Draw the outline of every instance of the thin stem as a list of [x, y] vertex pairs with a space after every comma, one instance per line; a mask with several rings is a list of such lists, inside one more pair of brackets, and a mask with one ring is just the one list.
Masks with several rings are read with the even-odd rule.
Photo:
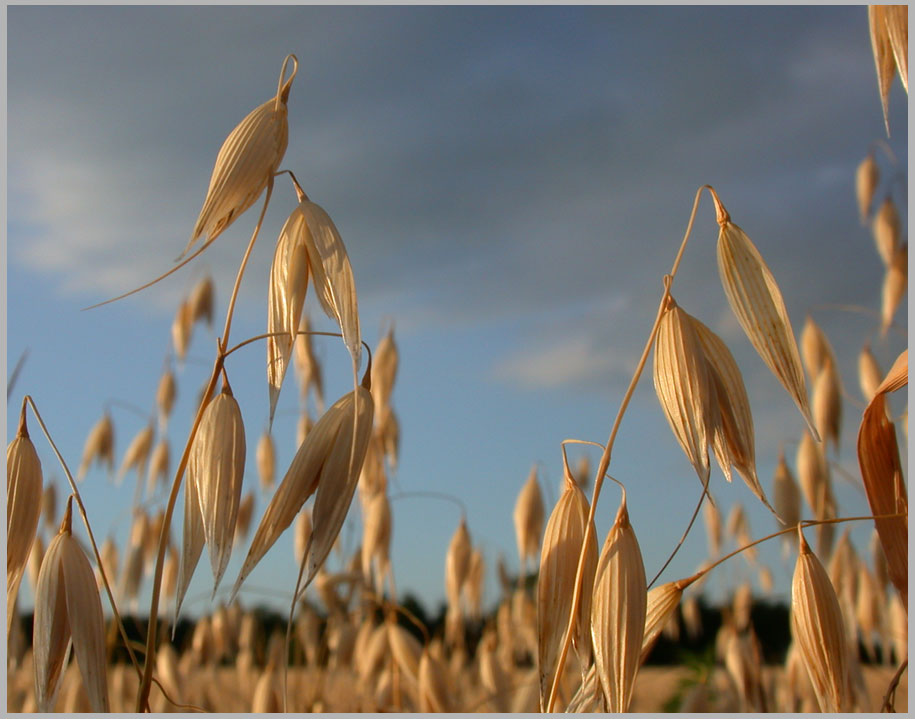
[[459, 507], [461, 511], [462, 518], [466, 518], [467, 514], [466, 507], [460, 499], [452, 495], [446, 493], [431, 491], [407, 491], [389, 496], [389, 502], [393, 502], [400, 499], [419, 498], [429, 498], [438, 499], [451, 502]]
[[21, 423], [24, 423], [26, 402], [30, 405], [35, 416], [46, 438], [62, 467], [77, 503], [82, 518], [95, 556], [96, 561], [119, 631], [124, 642], [133, 665], [140, 677], [140, 670], [139, 663], [134, 654], [121, 619], [104, 567], [98, 547], [82, 499], [75, 481], [65, 461], [53, 440], [40, 414], [34, 401], [30, 395], [26, 395], [23, 399]]
[[895, 712], [895, 694], [902, 675], [907, 667], [908, 659], [906, 658], [900, 665], [891, 679], [881, 707], [881, 712]]
[[659, 324], [669, 297], [671, 288], [691, 233], [701, 195], [703, 189], [708, 189], [714, 194], [714, 190], [708, 185], [703, 185], [697, 192], [685, 234], [678, 251], [670, 273], [664, 279], [664, 289], [655, 320], [632, 379], [623, 398], [610, 433], [609, 439], [603, 451], [595, 477], [594, 489], [578, 562], [572, 602], [561, 651], [559, 656], [547, 707], [547, 712], [553, 712], [558, 696], [559, 684], [571, 641], [572, 633], [581, 598], [584, 568], [587, 554], [586, 549], [592, 538], [593, 533], [595, 510], [605, 474], [609, 466], [612, 449], [623, 416], [640, 378], [657, 334]]
[[690, 519], [687, 527], [673, 551], [658, 572], [647, 586], [647, 590], [651, 588], [673, 559], [676, 554], [682, 546], [697, 517], [707, 492], [706, 487], [703, 487], [700, 499]]
[[258, 220], [239, 267], [228, 306], [223, 335], [218, 344], [218, 350], [211, 374], [199, 405], [178, 466], [169, 496], [161, 529], [153, 582], [146, 647], [146, 656], [143, 675], [138, 692], [136, 709], [138, 713], [148, 708], [148, 701], [151, 685], [152, 671], [156, 655], [155, 641], [157, 632], [158, 610], [165, 556], [171, 520], [183, 476], [189, 459], [190, 451], [205, 409], [215, 388], [217, 379], [223, 366], [235, 304], [246, 265], [261, 227], [272, 192], [273, 183], [272, 177], [268, 180], [266, 197]]

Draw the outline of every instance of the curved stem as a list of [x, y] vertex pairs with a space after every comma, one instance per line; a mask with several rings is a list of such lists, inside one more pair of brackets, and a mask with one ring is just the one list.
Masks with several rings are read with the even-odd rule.
[[130, 644], [114, 598], [94, 535], [82, 499], [75, 481], [66, 463], [49, 433], [31, 396], [24, 395], [22, 409], [22, 422], [25, 422], [25, 405], [29, 404], [46, 438], [62, 467], [75, 498], [89, 538], [100, 574], [120, 633], [126, 647], [132, 663], [139, 677], [141, 672], [138, 661], [135, 656]]
[[462, 518], [467, 518], [467, 512], [466, 507], [460, 499], [453, 495], [447, 493], [431, 491], [407, 491], [389, 496], [389, 502], [393, 502], [400, 499], [406, 499], [420, 497], [438, 499], [451, 502], [457, 505], [461, 509]]
[[685, 541], [697, 517], [703, 502], [707, 494], [707, 490], [704, 486], [700, 499], [690, 519], [687, 527], [673, 551], [658, 572], [647, 586], [647, 590], [651, 588], [673, 559]]
[[217, 379], [222, 369], [236, 300], [244, 271], [260, 229], [272, 192], [273, 182], [271, 178], [268, 182], [265, 200], [258, 220], [239, 267], [228, 306], [223, 335], [218, 344], [218, 351], [211, 374], [200, 402], [178, 466], [169, 496], [160, 533], [154, 576], [147, 632], [146, 653], [143, 676], [138, 691], [136, 712], [141, 712], [148, 707], [148, 699], [151, 686], [152, 670], [155, 663], [156, 651], [155, 641], [157, 632], [158, 610], [164, 562], [171, 520], [184, 473], [188, 462], [190, 451], [205, 409], [215, 388]]
[[592, 498], [577, 567], [573, 598], [561, 651], [558, 659], [547, 707], [547, 712], [553, 712], [558, 696], [559, 684], [571, 641], [572, 633], [580, 602], [583, 583], [583, 572], [587, 554], [586, 549], [594, 531], [594, 515], [604, 477], [608, 469], [613, 445], [623, 416], [640, 378], [657, 334], [659, 324], [669, 297], [672, 284], [678, 269], [692, 229], [702, 191], [707, 188], [714, 194], [714, 190], [708, 185], [704, 185], [697, 191], [687, 228], [670, 272], [664, 279], [665, 286], [654, 323], [632, 379], [623, 398], [597, 469]]

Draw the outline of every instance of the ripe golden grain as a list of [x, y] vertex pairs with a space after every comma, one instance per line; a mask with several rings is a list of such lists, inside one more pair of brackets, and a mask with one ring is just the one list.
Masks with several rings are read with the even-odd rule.
[[446, 597], [450, 608], [458, 609], [460, 605], [460, 592], [469, 570], [470, 557], [472, 549], [470, 535], [463, 515], [459, 524], [450, 541], [445, 560], [445, 583]]
[[321, 367], [314, 352], [311, 335], [305, 334], [311, 329], [309, 315], [303, 312], [299, 330], [294, 343], [294, 365], [300, 388], [300, 394], [303, 405], [307, 400], [309, 390], [313, 391], [317, 410], [320, 415], [324, 412], [324, 398], [323, 379]]
[[212, 327], [214, 306], [214, 285], [211, 277], [208, 274], [199, 280], [194, 286], [188, 298], [192, 322], [196, 322], [202, 320], [206, 323], [208, 327]]
[[885, 335], [892, 322], [897, 309], [907, 288], [907, 271], [908, 267], [907, 250], [907, 242], [895, 251], [885, 273], [881, 294], [881, 334]]
[[[241, 214], [254, 203], [271, 181], [284, 155], [288, 140], [287, 101], [292, 82], [297, 72], [298, 63], [295, 55], [288, 55], [283, 62], [276, 96], [251, 111], [227, 137], [218, 153], [206, 197], [187, 246], [181, 256], [185, 255], [200, 237], [205, 236], [205, 244], [211, 243]], [[294, 65], [289, 78], [283, 83], [287, 65], [291, 59]]]
[[35, 688], [39, 712], [51, 712], [72, 645], [87, 694], [91, 712], [105, 712], [109, 711], [105, 648], [105, 626], [95, 576], [88, 560], [71, 532], [71, 498], [67, 505], [60, 531], [50, 544], [43, 560], [37, 584], [33, 633]]
[[176, 356], [181, 363], [184, 360], [192, 337], [193, 325], [192, 309], [186, 298], [179, 306], [173, 319], [173, 322], [171, 327], [172, 341]]
[[842, 712], [850, 710], [850, 689], [847, 663], [848, 659], [844, 622], [836, 593], [822, 564], [811, 551], [799, 528], [799, 553], [792, 584], [791, 621], [801, 658], [813, 685], [821, 711], [828, 712]]
[[891, 196], [887, 196], [882, 203], [875, 214], [872, 224], [872, 232], [877, 252], [886, 267], [888, 268], [900, 244], [901, 232], [901, 224], [898, 212]]
[[119, 483], [130, 469], [135, 469], [139, 481], [145, 473], [154, 437], [154, 430], [152, 422], [144, 427], [134, 436], [125, 452], [117, 477]]
[[724, 290], [733, 311], [755, 349], [792, 398], [815, 435], [816, 431], [808, 404], [806, 385], [797, 347], [783, 298], [774, 277], [759, 252], [742, 229], [732, 223], [725, 209], [715, 197], [720, 229], [717, 248], [719, 272]]
[[170, 368], [165, 370], [161, 376], [157, 386], [156, 401], [158, 412], [158, 423], [160, 434], [164, 434], [177, 394], [177, 386], [174, 374]]
[[879, 182], [879, 171], [873, 151], [869, 153], [861, 162], [856, 170], [855, 181], [856, 196], [862, 225], [867, 221], [876, 188]]
[[77, 479], [81, 481], [85, 476], [91, 464], [95, 461], [106, 464], [109, 474], [114, 470], [114, 429], [110, 415], [106, 410], [101, 419], [92, 427], [85, 443], [81, 462], [77, 474]]
[[[890, 38], [887, 21], [887, 6], [881, 5], [868, 5], [868, 19], [870, 35], [878, 82], [878, 88], [887, 132], [889, 136], [888, 113], [889, 93], [896, 67], [896, 62], [894, 58], [894, 46]], [[904, 46], [900, 41], [900, 32], [894, 30], [894, 36], [900, 46], [900, 55], [907, 58], [907, 37]], [[905, 83], [907, 88], [907, 60], [902, 64], [906, 69], [906, 79]]]
[[884, 375], [868, 343], [864, 346], [859, 354], [858, 363], [858, 375], [860, 388], [863, 396], [866, 402], [870, 401], [874, 395]]
[[540, 548], [544, 517], [544, 510], [541, 492], [537, 479], [536, 466], [533, 466], [517, 498], [513, 514], [513, 518], [522, 572], [526, 570], [528, 560], [535, 561]]
[[595, 575], [591, 617], [592, 644], [597, 671], [606, 699], [609, 711], [623, 712], [628, 710], [636, 677], [644, 634], [647, 605], [646, 578], [639, 545], [629, 519], [624, 495], [614, 523], [605, 541]]
[[36, 533], [42, 507], [43, 483], [41, 464], [28, 432], [25, 414], [25, 405], [23, 405], [16, 436], [8, 446], [6, 455], [7, 473], [7, 629], [9, 633], [13, 618], [18, 590]]
[[265, 491], [272, 488], [275, 483], [275, 444], [269, 431], [265, 431], [261, 436], [258, 443], [256, 451], [256, 461], [261, 490]]
[[[775, 506], [778, 515], [784, 522], [787, 527], [795, 526], [800, 520], [801, 500], [800, 489], [786, 461], [783, 449], [780, 448], [778, 461], [773, 480], [773, 489]], [[783, 536], [791, 539], [785, 541], [796, 542], [796, 535], [792, 532]]]
[[[545, 709], [555, 674], [557, 661], [570, 613], [579, 556], [587, 525], [589, 502], [566, 466], [564, 489], [549, 518], [544, 535], [537, 589], [538, 657], [541, 711]], [[592, 521], [592, 532], [587, 546], [580, 601], [573, 630], [572, 641], [583, 667], [590, 663], [591, 651], [590, 621], [592, 591], [598, 556], [596, 534]]]
[[813, 383], [813, 414], [820, 436], [826, 444], [831, 442], [835, 450], [838, 451], [841, 423], [841, 385], [837, 366], [833, 361], [827, 361]]
[[170, 465], [170, 446], [167, 437], [162, 436], [153, 449], [150, 458], [147, 479], [147, 496], [151, 496], [155, 493], [156, 487], [163, 484], [168, 480]]

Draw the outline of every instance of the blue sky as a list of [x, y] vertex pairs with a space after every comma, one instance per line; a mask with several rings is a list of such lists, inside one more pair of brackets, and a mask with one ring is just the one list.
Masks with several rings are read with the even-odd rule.
[[[9, 439], [25, 392], [32, 395], [70, 466], [77, 467], [87, 433], [109, 401], [128, 402], [151, 411], [177, 304], [206, 271], [216, 282], [219, 328], [240, 256], [257, 219], [257, 204], [191, 265], [139, 295], [86, 313], [79, 310], [167, 271], [191, 234], [221, 141], [250, 110], [273, 95], [284, 55], [293, 51], [301, 64], [289, 98], [289, 144], [283, 163], [339, 227], [354, 268], [364, 338], [373, 346], [393, 319], [401, 358], [393, 402], [401, 423], [401, 463], [389, 480], [391, 492], [434, 491], [457, 495], [467, 508], [470, 533], [488, 560], [486, 601], [497, 599], [496, 558], [518, 567], [511, 515], [517, 494], [535, 463], [549, 512], [561, 478], [561, 439], [605, 440], [647, 334], [699, 185], [713, 184], [734, 220], [755, 241], [781, 287], [797, 335], [809, 310], [835, 345], [847, 393], [857, 399], [856, 353], [869, 338], [884, 370], [907, 343], [898, 331], [880, 341], [872, 317], [825, 307], [837, 303], [879, 310], [882, 266], [854, 202], [853, 172], [873, 141], [885, 138], [864, 7], [354, 7], [9, 7], [7, 11], [7, 376], [25, 348], [30, 353], [6, 409]], [[670, 431], [646, 373], [624, 420], [609, 471], [628, 488], [630, 514], [652, 577], [687, 525], [700, 485]], [[741, 366], [754, 413], [759, 474], [768, 493], [780, 443], [792, 463], [804, 421], [748, 343], [728, 308], [716, 270], [714, 208], [705, 197], [673, 292], [680, 304], [721, 334]], [[416, 592], [432, 607], [444, 598], [443, 559], [460, 510], [445, 501], [414, 498], [394, 501], [392, 557], [398, 590]], [[296, 199], [286, 179], [279, 181], [242, 287], [232, 334], [235, 341], [266, 331], [266, 276], [276, 236]], [[253, 451], [268, 412], [264, 349], [260, 344], [234, 356], [227, 368], [249, 434], [246, 488], [258, 486]], [[194, 399], [211, 366], [216, 337], [197, 327], [186, 365], [178, 373], [178, 402], [168, 431], [174, 458], [187, 435]], [[126, 539], [133, 477], [118, 488], [96, 470], [81, 485], [96, 533]], [[724, 513], [742, 501], [755, 537], [776, 529], [771, 515], [739, 481], [728, 486], [716, 467], [711, 485]], [[292, 592], [291, 531], [268, 554], [246, 584]], [[274, 430], [281, 472], [293, 455], [299, 396], [290, 375], [280, 399]], [[317, 339], [329, 401], [349, 391], [348, 360], [341, 341]], [[890, 95], [890, 148], [907, 169], [907, 97], [897, 80]], [[706, 539], [700, 524], [663, 577], [670, 580], [691, 573], [706, 555]], [[855, 476], [854, 440], [861, 409], [845, 399], [839, 464]], [[117, 460], [146, 419], [114, 404]], [[774, 542], [760, 552], [786, 597], [793, 563]], [[189, 593], [188, 613], [205, 612], [213, 580], [203, 559]], [[866, 513], [862, 492], [833, 472], [841, 514]], [[753, 572], [739, 559], [723, 567], [707, 587], [719, 593]], [[608, 483], [596, 510], [601, 541], [614, 516], [620, 494]], [[46, 478], [62, 485], [63, 474], [30, 418]], [[309, 292], [306, 307], [318, 329], [334, 329]], [[356, 503], [342, 537], [350, 549], [359, 541]], [[247, 544], [234, 557], [222, 584], [231, 586]], [[852, 534], [862, 552], [871, 528], [861, 523]], [[885, 153], [877, 150], [884, 179], [894, 173]], [[258, 494], [256, 520], [268, 500]], [[248, 592], [245, 602], [272, 601]], [[180, 510], [172, 537], [180, 543]]]

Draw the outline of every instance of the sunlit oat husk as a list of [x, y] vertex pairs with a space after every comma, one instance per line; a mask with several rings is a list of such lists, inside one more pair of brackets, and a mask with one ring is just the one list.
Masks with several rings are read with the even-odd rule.
[[722, 532], [722, 526], [720, 513], [715, 504], [711, 502], [704, 502], [702, 506], [703, 518], [706, 529], [710, 557], [719, 557], [721, 552]]
[[799, 530], [799, 554], [792, 582], [791, 618], [795, 638], [798, 643], [802, 659], [815, 690], [821, 711], [828, 712], [841, 712], [850, 711], [850, 692], [844, 622], [836, 593], [823, 566], [812, 552]]
[[858, 362], [858, 371], [859, 383], [864, 400], [869, 402], [874, 395], [884, 375], [868, 343], [862, 349], [859, 355]]
[[687, 315], [695, 331], [706, 357], [711, 382], [718, 405], [717, 417], [720, 422], [714, 427], [713, 442], [714, 454], [727, 480], [731, 481], [730, 464], [734, 466], [752, 492], [774, 513], [757, 476], [755, 456], [755, 445], [753, 421], [748, 398], [741, 373], [737, 364], [724, 342], [704, 324], [694, 317]]
[[886, 24], [886, 32], [893, 54], [898, 72], [904, 89], [908, 92], [907, 77], [907, 52], [908, 48], [907, 25], [907, 5], [889, 5], [884, 7], [884, 16]]
[[445, 562], [445, 584], [446, 596], [449, 606], [457, 608], [460, 603], [460, 591], [466, 577], [469, 567], [469, 562], [472, 549], [470, 537], [464, 517], [462, 517], [459, 525], [452, 537], [447, 552]]
[[152, 451], [150, 458], [147, 479], [147, 496], [152, 496], [159, 485], [164, 484], [168, 477], [170, 466], [170, 446], [167, 437], [162, 436]]
[[372, 586], [372, 560], [375, 559], [376, 573], [376, 580], [374, 584], [376, 591], [380, 593], [384, 574], [388, 562], [391, 537], [391, 516], [390, 505], [385, 492], [377, 492], [370, 499], [365, 508], [364, 517], [363, 538], [361, 550], [361, 570], [366, 582]]
[[261, 490], [265, 491], [272, 488], [275, 483], [275, 445], [271, 434], [266, 430], [261, 436], [258, 443], [256, 451], [256, 461]]
[[907, 349], [898, 358], [863, 413], [857, 439], [857, 455], [862, 478], [871, 512], [876, 515], [901, 513], [905, 516], [874, 520], [887, 561], [890, 579], [902, 596], [907, 607], [907, 569], [908, 551], [907, 528], [907, 495], [894, 427], [886, 415], [886, 392], [897, 390], [907, 384]]
[[106, 411], [101, 419], [91, 429], [84, 446], [81, 463], [77, 473], [77, 480], [83, 480], [91, 464], [97, 460], [106, 464], [109, 473], [113, 472], [114, 464], [114, 429], [110, 414]]
[[[340, 399], [320, 418], [297, 451], [284, 477], [264, 513], [232, 592], [233, 597], [243, 581], [284, 530], [290, 525], [306, 500], [317, 491], [317, 496], [312, 513], [313, 531], [309, 554], [309, 568], [305, 582], [306, 587], [332, 546], [348, 510], [366, 451], [372, 423], [372, 401], [368, 390], [361, 386], [358, 391], [349, 393]], [[350, 455], [353, 442], [353, 415], [356, 411], [357, 431], [353, 461], [350, 466]]]
[[400, 426], [396, 413], [389, 404], [379, 413], [376, 428], [384, 454], [392, 471], [396, 470], [399, 458]]
[[297, 423], [296, 438], [296, 447], [300, 447], [304, 442], [314, 425], [314, 421], [307, 411], [303, 411]]
[[202, 522], [214, 579], [214, 593], [218, 586], [231, 554], [241, 493], [246, 454], [245, 434], [241, 411], [228, 383], [224, 382], [223, 388], [219, 395], [212, 399], [205, 409], [190, 452], [187, 481], [196, 483]]
[[167, 550], [166, 558], [164, 562], [160, 592], [163, 597], [168, 598], [172, 596], [176, 591], [180, 560], [178, 551], [173, 546], [169, 546]]
[[671, 300], [659, 323], [654, 355], [654, 385], [663, 410], [674, 434], [697, 473], [702, 484], [707, 488], [709, 476], [708, 447], [717, 421], [711, 412], [717, 413], [717, 406], [712, 406], [713, 395], [709, 370], [700, 341], [686, 314]]
[[9, 634], [15, 607], [18, 589], [36, 533], [42, 507], [43, 483], [41, 464], [28, 432], [23, 405], [16, 437], [8, 446], [6, 456], [7, 478], [7, 630]]
[[597, 672], [596, 665], [592, 664], [590, 668], [586, 673], [582, 682], [565, 709], [565, 713], [606, 713], [608, 709], [606, 705], [606, 701]]
[[158, 413], [158, 425], [160, 434], [164, 433], [173, 407], [177, 392], [176, 380], [174, 374], [171, 369], [167, 369], [161, 376], [157, 388], [156, 397], [156, 401]]
[[71, 504], [69, 500], [60, 532], [50, 543], [42, 565], [36, 594], [33, 633], [35, 688], [39, 711], [46, 712], [52, 709], [61, 678], [72, 646], [92, 712], [107, 712], [109, 708], [107, 686], [104, 620], [94, 573], [78, 542], [71, 534]]
[[725, 531], [728, 537], [735, 538], [740, 534], [747, 533], [747, 519], [741, 502], [735, 502], [732, 506], [727, 518]]
[[28, 558], [25, 572], [27, 576], [30, 589], [34, 597], [37, 588], [37, 581], [41, 565], [45, 551], [45, 545], [41, 535], [39, 532], [34, 538]]
[[893, 318], [907, 288], [907, 271], [908, 267], [907, 252], [907, 243], [901, 246], [894, 254], [885, 274], [882, 289], [881, 318], [881, 333], [884, 335], [892, 323]]
[[126, 450], [116, 479], [119, 483], [130, 469], [135, 469], [139, 478], [145, 474], [154, 436], [154, 429], [151, 423], [140, 430], [131, 441]]
[[836, 361], [834, 351], [828, 339], [823, 331], [808, 313], [801, 332], [800, 341], [800, 353], [810, 381], [812, 384], [827, 363]]
[[[547, 523], [544, 535], [537, 588], [538, 660], [540, 687], [540, 709], [545, 709], [553, 682], [559, 653], [569, 618], [579, 557], [586, 530], [590, 503], [568, 471], [565, 475], [565, 486]], [[590, 663], [591, 649], [590, 623], [593, 586], [598, 556], [596, 534], [592, 521], [592, 532], [587, 546], [579, 606], [573, 630], [573, 642], [582, 665]]]
[[451, 697], [452, 693], [448, 685], [446, 672], [441, 662], [432, 655], [427, 647], [422, 653], [419, 665], [419, 686], [418, 690], [420, 711], [426, 713], [432, 712], [437, 713], [450, 712], [452, 708]]
[[415, 637], [395, 621], [389, 620], [385, 622], [387, 628], [389, 644], [393, 658], [404, 676], [411, 684], [417, 685], [419, 676], [419, 665], [422, 652], [422, 647]]
[[391, 327], [379, 343], [374, 353], [372, 375], [372, 392], [376, 402], [376, 407], [380, 409], [389, 405], [394, 383], [396, 378], [399, 361], [399, 356], [393, 333], [393, 327]]
[[647, 594], [645, 628], [639, 658], [640, 665], [644, 662], [664, 628], [674, 615], [678, 607], [684, 590], [694, 581], [694, 577], [670, 582], [652, 588]]
[[873, 151], [869, 153], [859, 165], [856, 171], [855, 180], [856, 195], [861, 223], [864, 224], [868, 218], [875, 191], [879, 181], [879, 171]]
[[303, 313], [300, 326], [294, 342], [294, 351], [293, 358], [300, 389], [300, 396], [303, 403], [307, 401], [309, 390], [313, 390], [316, 408], [319, 414], [324, 412], [324, 395], [322, 370], [314, 351], [311, 335], [306, 334], [311, 328], [308, 313]]
[[812, 431], [816, 432], [808, 404], [806, 384], [796, 343], [782, 296], [773, 276], [759, 252], [742, 229], [732, 223], [723, 207], [716, 201], [720, 229], [717, 247], [719, 272], [730, 306], [755, 349], [795, 402]]
[[752, 607], [753, 601], [752, 588], [748, 581], [744, 581], [735, 589], [732, 606], [735, 628], [740, 632], [746, 630], [750, 625]]
[[[118, 574], [119, 555], [117, 546], [113, 538], [109, 536], [105, 540], [100, 548], [100, 554], [103, 568], [110, 584], [114, 588], [113, 583]], [[101, 591], [104, 585], [102, 578], [101, 573], [97, 572], [97, 585]]]
[[[297, 71], [297, 60], [294, 55], [288, 55], [283, 62], [276, 96], [250, 112], [225, 140], [217, 156], [206, 197], [187, 246], [181, 256], [185, 255], [200, 237], [204, 237], [207, 244], [217, 238], [234, 220], [254, 203], [272, 179], [284, 155], [288, 140], [287, 102], [291, 85]], [[291, 59], [293, 64], [290, 77], [283, 83], [287, 65]]]
[[470, 557], [468, 571], [462, 589], [468, 608], [469, 617], [474, 620], [482, 619], [482, 603], [485, 578], [485, 564], [482, 552], [479, 548], [475, 548]]
[[887, 196], [881, 204], [874, 217], [872, 224], [872, 232], [877, 252], [886, 267], [891, 264], [893, 257], [899, 246], [901, 235], [901, 225], [899, 215], [891, 196]]
[[834, 362], [830, 361], [825, 364], [817, 376], [813, 384], [813, 414], [820, 436], [826, 444], [831, 442], [835, 450], [838, 451], [841, 423], [841, 389], [840, 380], [837, 368]]
[[495, 634], [490, 632], [485, 634], [478, 647], [478, 656], [481, 684], [488, 692], [493, 710], [500, 713], [507, 712], [507, 695], [510, 688], [510, 677], [500, 661], [496, 648], [497, 641]]
[[183, 532], [181, 558], [179, 568], [175, 608], [175, 620], [173, 627], [177, 622], [183, 600], [197, 564], [205, 542], [205, 537], [198, 495], [197, 484], [188, 477], [184, 484], [184, 494], [185, 498], [184, 507]]
[[179, 306], [173, 319], [173, 322], [171, 327], [172, 341], [176, 356], [181, 363], [185, 359], [192, 335], [193, 327], [192, 309], [186, 298]]
[[828, 467], [822, 445], [815, 442], [809, 431], [805, 430], [798, 446], [795, 465], [801, 490], [810, 509], [816, 514], [819, 506], [818, 497], [826, 493], [824, 487], [829, 481]]
[[860, 634], [861, 641], [864, 645], [868, 659], [872, 662], [876, 661], [875, 638], [882, 620], [881, 613], [882, 609], [878, 600], [878, 594], [875, 581], [868, 569], [861, 563], [858, 568], [857, 592], [855, 600], [855, 616]]
[[294, 531], [294, 554], [296, 565], [300, 565], [309, 543], [312, 531], [311, 514], [306, 510], [301, 510], [297, 516]]
[[[785, 459], [784, 451], [780, 448], [778, 461], [773, 480], [773, 487], [774, 501], [777, 513], [788, 528], [795, 525], [800, 521], [801, 503], [800, 489]], [[795, 542], [797, 537], [793, 532], [782, 536], [787, 537], [786, 541]]]
[[388, 631], [385, 623], [383, 622], [374, 628], [368, 639], [364, 652], [354, 654], [357, 672], [361, 680], [366, 681], [377, 672], [385, 658], [389, 655]]
[[241, 501], [238, 510], [235, 529], [235, 540], [240, 541], [244, 540], [248, 534], [253, 513], [255, 498], [253, 491], [249, 491]]
[[271, 424], [301, 318], [309, 277], [309, 261], [307, 248], [309, 231], [304, 214], [299, 206], [292, 211], [282, 229], [277, 243], [271, 268], [268, 290], [268, 306], [267, 333], [280, 333], [267, 337], [267, 372], [270, 408], [269, 415]]
[[886, 5], [868, 5], [868, 17], [870, 36], [878, 83], [878, 88], [887, 132], [889, 136], [888, 113], [889, 92], [895, 72], [896, 65], [886, 23]]
[[880, 592], [884, 593], [889, 580], [888, 567], [886, 557], [882, 545], [880, 541], [879, 534], [875, 528], [872, 533], [869, 545], [875, 581]]
[[628, 710], [636, 677], [644, 634], [647, 603], [646, 577], [638, 542], [630, 523], [624, 495], [613, 526], [607, 536], [599, 559], [595, 577], [591, 619], [592, 643], [595, 662], [609, 711], [623, 712]]
[[183, 701], [182, 694], [182, 681], [178, 666], [178, 658], [175, 650], [169, 642], [163, 642], [159, 647], [156, 653], [156, 676], [171, 699], [179, 703]]
[[532, 467], [527, 480], [517, 498], [513, 514], [513, 518], [522, 572], [526, 568], [528, 559], [534, 560], [540, 549], [541, 536], [543, 528], [544, 512], [542, 497], [537, 479], [536, 467]]
[[340, 326], [344, 342], [352, 358], [354, 369], [359, 366], [361, 359], [361, 339], [356, 288], [350, 261], [341, 237], [335, 225], [323, 208], [307, 200], [302, 200], [298, 209], [303, 215], [309, 231], [305, 236], [309, 264], [318, 300], [324, 312]]
[[212, 279], [209, 275], [206, 275], [195, 284], [188, 298], [192, 322], [196, 322], [202, 320], [206, 323], [208, 327], [212, 327], [214, 307], [214, 287]]

